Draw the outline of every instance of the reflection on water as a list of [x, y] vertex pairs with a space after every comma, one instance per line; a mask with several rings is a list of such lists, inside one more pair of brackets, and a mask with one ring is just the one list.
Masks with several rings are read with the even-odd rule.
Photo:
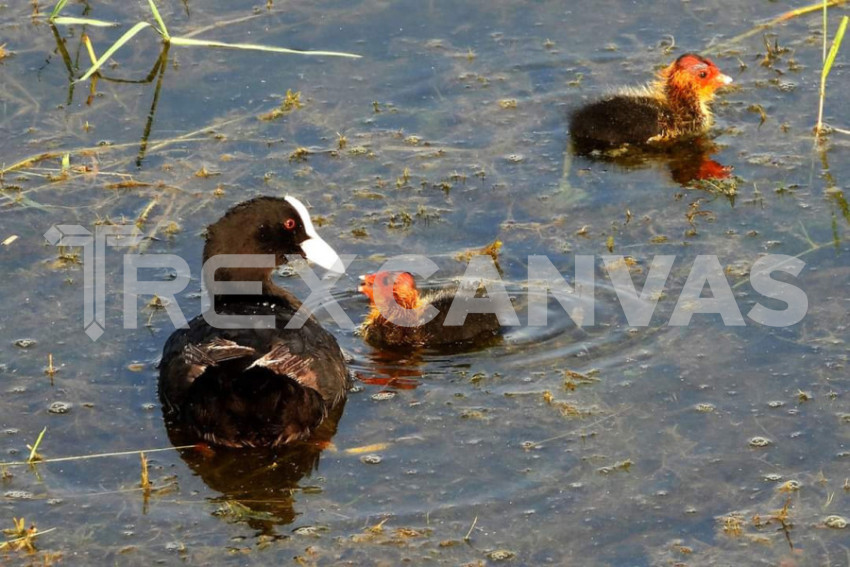
[[613, 150], [601, 150], [585, 143], [573, 143], [573, 150], [576, 154], [606, 163], [612, 163], [627, 171], [657, 164], [666, 166], [673, 181], [681, 185], [687, 185], [696, 181], [719, 179], [727, 179], [731, 174], [733, 168], [723, 165], [710, 157], [718, 152], [717, 146], [706, 137], [699, 137], [654, 150], [645, 148], [624, 148]]
[[[24, 461], [40, 431], [48, 428], [38, 452], [46, 458], [129, 451], [131, 456], [0, 467], [0, 528], [12, 528], [12, 517], [55, 530], [37, 538], [35, 546], [81, 564], [233, 563], [473, 564], [511, 557], [514, 565], [828, 564], [846, 556], [846, 528], [830, 518], [850, 508], [845, 482], [848, 456], [848, 230], [846, 137], [836, 131], [811, 155], [821, 55], [820, 11], [795, 16], [765, 30], [781, 46], [767, 57], [761, 32], [728, 44], [728, 39], [787, 9], [773, 2], [639, 3], [604, 0], [583, 11], [576, 3], [473, 0], [462, 3], [415, 2], [257, 3], [158, 3], [174, 36], [207, 29], [221, 40], [361, 52], [358, 62], [171, 47], [160, 86], [99, 81], [92, 97], [88, 84], [72, 84], [56, 40], [30, 2], [0, 6], [3, 41], [0, 111], [6, 136], [0, 137], [0, 263], [0, 450], [3, 461]], [[198, 273], [203, 229], [232, 205], [255, 195], [291, 193], [305, 200], [324, 238], [341, 253], [359, 254], [353, 274], [376, 270], [388, 256], [409, 253], [442, 258], [441, 276], [463, 273], [456, 255], [500, 239], [505, 280], [522, 313], [528, 255], [546, 254], [566, 276], [576, 255], [625, 255], [638, 292], [654, 255], [675, 255], [676, 262], [650, 328], [629, 329], [604, 273], [597, 269], [596, 324], [578, 328], [561, 305], [547, 302], [548, 326], [509, 328], [501, 344], [469, 352], [396, 354], [375, 350], [320, 311], [317, 315], [352, 357], [351, 367], [360, 377], [328, 450], [310, 444], [275, 453], [151, 452], [151, 479], [177, 485], [142, 502], [137, 451], [170, 445], [157, 405], [155, 362], [173, 328], [162, 310], [145, 311], [137, 329], [122, 329], [122, 251], [110, 250], [106, 257], [107, 333], [95, 344], [81, 330], [83, 269], [71, 251], [48, 247], [42, 236], [53, 224], [137, 223], [146, 235], [144, 254], [178, 254]], [[569, 152], [568, 110], [619, 85], [638, 83], [683, 51], [709, 49], [722, 69], [739, 67], [734, 89], [717, 97], [715, 138], [655, 155], [587, 156]], [[797, 282], [811, 301], [806, 319], [791, 328], [723, 327], [714, 315], [696, 314], [688, 328], [665, 327], [694, 255], [717, 255], [743, 311], [757, 299], [746, 282], [751, 264], [765, 252], [797, 256], [807, 263]], [[141, 33], [112, 56], [104, 75], [144, 78], [159, 50], [158, 40]], [[65, 46], [76, 76], [89, 64], [80, 34], [108, 46], [124, 29], [68, 26]], [[69, 13], [119, 22], [137, 21], [141, 8], [132, 3], [67, 3]], [[825, 119], [840, 126], [849, 91], [840, 52], [830, 80]], [[735, 204], [689, 187], [708, 177], [721, 180], [733, 165], [738, 192]], [[367, 311], [348, 275], [350, 291], [340, 302], [355, 322]], [[198, 313], [197, 278], [177, 299], [188, 313]], [[282, 107], [289, 89], [302, 101], [273, 120], [259, 119]], [[787, 505], [793, 551], [774, 516]], [[31, 561], [9, 553], [0, 562]], [[302, 300], [310, 292], [290, 282]], [[148, 138], [139, 164], [140, 135]], [[156, 92], [156, 118], [147, 123]], [[52, 354], [55, 374], [45, 375]]]
[[[208, 487], [221, 495], [209, 497], [211, 501], [220, 504], [213, 513], [231, 521], [242, 521], [262, 534], [275, 535], [275, 526], [290, 525], [300, 513], [295, 506], [294, 492], [305, 489], [303, 479], [308, 478], [318, 470], [322, 451], [330, 445], [344, 408], [345, 401], [332, 411], [308, 441], [282, 446], [276, 449], [250, 449], [238, 450], [221, 447], [210, 447], [203, 444], [191, 449], [179, 449], [179, 455], [194, 473], [199, 476]], [[182, 446], [194, 440], [167, 422], [170, 441], [176, 446]]]
[[368, 354], [368, 361], [359, 362], [363, 367], [368, 368], [368, 373], [362, 372], [357, 374], [357, 378], [362, 382], [369, 385], [385, 387], [395, 389], [413, 389], [418, 386], [424, 373], [425, 363], [424, 356], [421, 352], [416, 350], [406, 353], [377, 349]]

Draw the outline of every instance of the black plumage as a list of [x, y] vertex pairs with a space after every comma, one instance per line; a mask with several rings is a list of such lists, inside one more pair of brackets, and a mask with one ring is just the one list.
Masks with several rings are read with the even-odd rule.
[[692, 53], [686, 53], [660, 72], [657, 81], [643, 88], [627, 90], [619, 94], [610, 95], [581, 107], [572, 112], [570, 119], [570, 134], [578, 153], [588, 153], [594, 150], [607, 150], [628, 145], [643, 148], [663, 146], [704, 135], [712, 123], [712, 116], [708, 106], [716, 91], [732, 82], [731, 78], [721, 73], [712, 61]]
[[[381, 272], [364, 277], [360, 290], [371, 299], [371, 311], [359, 330], [365, 341], [377, 347], [394, 350], [416, 348], [426, 348], [445, 352], [460, 351], [492, 344], [501, 339], [502, 327], [495, 313], [476, 313], [464, 307], [463, 302], [471, 298], [469, 293], [459, 293], [458, 285], [436, 290], [428, 290], [420, 294], [412, 275], [408, 273]], [[453, 306], [459, 312], [467, 312], [466, 316], [461, 325], [447, 325], [446, 320]], [[480, 296], [480, 290], [476, 289], [473, 296]]]
[[[219, 280], [257, 280], [262, 282], [263, 295], [228, 295], [216, 297], [215, 308], [219, 315], [240, 315], [248, 318], [248, 324], [238, 329], [215, 328], [202, 315], [194, 318], [186, 328], [175, 331], [165, 344], [160, 369], [159, 392], [167, 425], [179, 430], [181, 438], [194, 438], [214, 444], [237, 447], [278, 446], [308, 437], [322, 422], [328, 412], [344, 402], [350, 380], [341, 351], [334, 337], [311, 315], [300, 328], [286, 329], [287, 324], [302, 305], [294, 296], [272, 283], [270, 269], [219, 269]], [[274, 252], [277, 261], [286, 262], [286, 255], [318, 250], [328, 256], [320, 260], [332, 265], [337, 255], [317, 236], [302, 204], [289, 196], [285, 199], [267, 198], [255, 199], [234, 208], [208, 230], [205, 261], [217, 253], [261, 254]], [[274, 316], [274, 328], [259, 328], [259, 317]]]
[[624, 95], [614, 95], [589, 104], [572, 113], [570, 124], [570, 133], [577, 146], [612, 147], [617, 147], [625, 144], [646, 145], [652, 139], [662, 135], [664, 125], [672, 123], [671, 113], [653, 97], [635, 97]]

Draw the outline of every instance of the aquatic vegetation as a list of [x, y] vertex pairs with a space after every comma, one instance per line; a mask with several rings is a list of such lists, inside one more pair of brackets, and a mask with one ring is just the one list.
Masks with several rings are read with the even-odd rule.
[[29, 553], [35, 553], [37, 550], [35, 546], [35, 538], [39, 536], [54, 530], [55, 528], [39, 531], [34, 522], [27, 529], [26, 522], [24, 518], [14, 518], [14, 528], [2, 530], [10, 539], [4, 542], [0, 542], [0, 551], [8, 548], [15, 551], [25, 551]]
[[27, 463], [30, 464], [43, 460], [43, 458], [37, 451], [42, 441], [47, 430], [47, 427], [44, 427], [38, 436], [35, 442], [32, 446], [28, 445], [26, 447], [30, 449], [30, 453], [27, 459]]
[[[300, 97], [302, 93], [298, 92], [293, 93], [291, 89], [288, 89], [286, 93], [283, 101], [279, 107], [274, 109], [270, 112], [262, 115], [258, 118], [261, 120], [271, 121], [281, 117], [293, 110], [302, 108], [303, 104]], [[344, 141], [339, 149], [341, 149], [345, 146]]]
[[[812, 163], [810, 153], [821, 64], [820, 12], [791, 18], [729, 46], [724, 39], [771, 20], [781, 4], [740, 4], [748, 18], [695, 3], [618, 14], [575, 11], [566, 27], [562, 4], [467, 3], [465, 22], [451, 21], [449, 9], [436, 4], [342, 3], [232, 6], [225, 3], [157, 2], [170, 34], [216, 39], [361, 51], [369, 65], [342, 59], [285, 59], [260, 53], [172, 48], [145, 157], [137, 166], [139, 143], [162, 65], [148, 85], [111, 83], [112, 76], [147, 75], [161, 46], [159, 36], [144, 28], [90, 78], [98, 88], [75, 83], [108, 46], [144, 14], [156, 26], [146, 4], [90, 3], [92, 16], [126, 24], [112, 29], [57, 25], [72, 62], [70, 74], [43, 18], [3, 32], [13, 56], [2, 62], [6, 169], [0, 196], [4, 238], [19, 237], [0, 249], [6, 273], [4, 316], [15, 324], [1, 340], [5, 459], [24, 462], [42, 427], [48, 425], [35, 465], [0, 465], [0, 498], [8, 510], [2, 528], [22, 517], [58, 531], [35, 539], [37, 549], [70, 550], [125, 563], [250, 561], [324, 563], [496, 563], [508, 549], [514, 557], [499, 564], [569, 563], [579, 558], [586, 564], [780, 564], [791, 556], [778, 520], [757, 529], [791, 496], [795, 562], [825, 563], [843, 555], [842, 504], [848, 495], [846, 432], [847, 307], [847, 166], [841, 158], [845, 140], [835, 132]], [[217, 455], [193, 449], [148, 451], [166, 445], [153, 386], [157, 352], [172, 327], [156, 300], [140, 298], [139, 330], [123, 332], [115, 309], [107, 308], [109, 332], [94, 346], [77, 341], [83, 255], [79, 248], [54, 249], [41, 243], [42, 224], [138, 223], [146, 233], [142, 253], [194, 256], [207, 221], [247, 195], [299, 192], [324, 213], [329, 240], [359, 257], [354, 273], [373, 271], [388, 257], [404, 253], [433, 254], [445, 274], [461, 271], [454, 257], [497, 239], [506, 282], [522, 280], [527, 254], [547, 254], [565, 275], [577, 255], [606, 254], [607, 238], [639, 291], [655, 254], [717, 254], [737, 298], [754, 301], [747, 278], [754, 259], [766, 252], [802, 256], [812, 311], [800, 325], [780, 331], [756, 327], [725, 329], [709, 320], [695, 328], [651, 333], [625, 326], [603, 270], [597, 268], [596, 329], [555, 328], [513, 335], [499, 348], [460, 356], [386, 357], [349, 333], [337, 333], [359, 378], [341, 429], [311, 477], [260, 486], [247, 463], [242, 483], [216, 484]], [[596, 163], [565, 154], [568, 107], [610, 85], [633, 83], [687, 49], [709, 49], [740, 86], [719, 104], [715, 159], [735, 168], [735, 206], [724, 184], [680, 183], [670, 176], [668, 162]], [[828, 77], [824, 121], [839, 126], [847, 98], [844, 44]], [[368, 309], [352, 278], [335, 286], [333, 295], [355, 321]], [[108, 305], [120, 307], [120, 250], [107, 259]], [[660, 310], [674, 303], [684, 276], [676, 272], [658, 296]], [[272, 122], [257, 118], [282, 107], [288, 89], [304, 102]], [[741, 513], [741, 536], [726, 537], [719, 522], [730, 510]], [[41, 564], [41, 557], [4, 548], [0, 561]], [[139, 451], [147, 457], [152, 504], [144, 505]], [[189, 312], [198, 305], [197, 279], [177, 300]], [[49, 353], [54, 354], [55, 387], [44, 374]], [[434, 39], [464, 43], [451, 49], [426, 47]], [[68, 414], [49, 411], [57, 399], [74, 405]], [[843, 13], [833, 9], [827, 48]], [[74, 1], [62, 13], [85, 14], [85, 3]], [[126, 456], [53, 460], [116, 451]], [[508, 286], [521, 311], [525, 288]], [[756, 435], [773, 440], [766, 448], [747, 446]], [[298, 147], [311, 152], [304, 160], [287, 161]], [[170, 481], [177, 489], [169, 495], [154, 490]], [[38, 343], [22, 349], [14, 341], [32, 337]], [[288, 455], [277, 460], [278, 471], [293, 465]], [[764, 67], [766, 31], [772, 67]], [[618, 51], [604, 51], [605, 41], [618, 41]], [[400, 538], [399, 526], [421, 535]], [[551, 322], [566, 318], [557, 304]], [[381, 521], [383, 534], [368, 538]]]
[[[357, 54], [329, 51], [311, 51], [297, 50], [279, 47], [246, 43], [229, 43], [212, 40], [204, 40], [186, 36], [171, 36], [159, 11], [154, 0], [148, 0], [148, 5], [156, 23], [152, 24], [146, 21], [137, 22], [103, 53], [99, 58], [95, 57], [95, 53], [89, 41], [87, 48], [92, 59], [92, 66], [76, 81], [81, 82], [86, 80], [99, 70], [109, 59], [116, 52], [142, 30], [151, 27], [161, 36], [165, 49], [170, 45], [195, 47], [224, 48], [286, 54], [359, 58]], [[53, 9], [48, 20], [51, 24], [64, 25], [88, 25], [96, 27], [111, 27], [119, 24], [94, 19], [59, 16], [68, 0], [59, 0]]]
[[828, 52], [826, 50], [828, 33], [827, 26], [827, 7], [828, 3], [824, 0], [823, 7], [823, 47], [824, 51], [823, 64], [820, 80], [818, 116], [815, 131], [817, 140], [824, 133], [823, 118], [824, 103], [826, 96], [826, 82], [831, 70], [843, 40], [850, 16], [843, 16]]

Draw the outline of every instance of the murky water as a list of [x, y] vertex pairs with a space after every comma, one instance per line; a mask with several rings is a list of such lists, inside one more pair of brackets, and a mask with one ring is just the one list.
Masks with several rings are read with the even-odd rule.
[[[0, 62], [1, 163], [33, 160], [2, 175], [0, 230], [2, 265], [0, 317], [0, 462], [22, 462], [42, 428], [48, 427], [38, 452], [46, 459], [127, 451], [125, 456], [0, 467], [0, 526], [11, 529], [15, 517], [49, 531], [35, 541], [39, 556], [0, 550], [4, 564], [61, 558], [66, 564], [209, 562], [266, 565], [294, 560], [307, 564], [416, 562], [614, 565], [848, 565], [850, 538], [829, 515], [850, 516], [850, 411], [847, 368], [850, 295], [847, 135], [836, 133], [816, 152], [812, 141], [821, 59], [819, 11], [765, 30], [773, 54], [768, 59], [763, 32], [730, 43], [730, 39], [792, 7], [785, 3], [742, 3], [556, 2], [364, 2], [316, 3], [162, 3], [170, 33], [211, 39], [359, 53], [360, 60], [172, 47], [160, 81], [69, 83], [69, 71], [46, 18], [23, 0], [0, 6], [0, 36], [11, 54]], [[53, 248], [42, 235], [54, 224], [137, 223], [146, 236], [143, 252], [178, 254], [193, 268], [193, 281], [178, 299], [187, 316], [197, 314], [202, 230], [233, 204], [256, 195], [286, 193], [303, 198], [321, 220], [320, 232], [339, 252], [359, 255], [334, 291], [355, 322], [367, 312], [355, 278], [399, 253], [425, 253], [441, 266], [434, 283], [463, 274], [457, 254], [502, 240], [501, 266], [509, 292], [523, 305], [528, 254], [545, 254], [572, 283], [575, 255], [596, 255], [595, 325], [580, 329], [553, 303], [547, 328], [511, 328], [502, 344], [470, 353], [396, 355], [378, 352], [319, 314], [352, 357], [359, 378], [327, 450], [309, 447], [275, 455], [158, 451], [170, 447], [156, 397], [156, 362], [172, 326], [165, 312], [140, 305], [138, 329], [122, 329], [121, 248], [109, 249], [106, 262], [106, 334], [93, 343], [83, 331], [83, 273], [78, 250]], [[591, 161], [568, 153], [567, 111], [615, 85], [640, 83], [681, 52], [708, 50], [736, 85], [716, 103], [716, 161], [734, 167], [738, 191], [732, 199], [713, 186], [681, 186], [668, 159], [629, 165]], [[807, 266], [793, 282], [809, 296], [808, 316], [789, 328], [767, 328], [745, 317], [760, 297], [746, 282], [750, 265], [766, 252], [799, 256]], [[701, 253], [718, 256], [748, 325], [725, 328], [717, 315], [695, 315], [690, 327], [666, 327], [692, 262]], [[600, 260], [609, 250], [635, 259], [630, 270], [639, 290], [654, 255], [675, 254], [676, 262], [650, 328], [629, 328]], [[87, 17], [123, 22], [119, 30], [61, 26], [57, 30], [77, 77], [89, 62], [80, 35], [88, 33], [98, 54], [148, 12], [145, 3], [91, 3]], [[104, 74], [113, 79], [143, 80], [156, 64], [160, 45], [147, 29], [118, 52]], [[829, 77], [826, 121], [847, 129], [847, 46]], [[139, 450], [147, 450], [154, 490], [147, 498], [139, 488]], [[300, 93], [301, 107], [264, 121], [289, 90]], [[289, 277], [281, 282], [303, 297], [308, 287]], [[86, 5], [72, 2], [64, 13], [81, 16]], [[831, 34], [847, 9], [833, 9]], [[61, 155], [70, 153], [70, 171], [62, 174]]]

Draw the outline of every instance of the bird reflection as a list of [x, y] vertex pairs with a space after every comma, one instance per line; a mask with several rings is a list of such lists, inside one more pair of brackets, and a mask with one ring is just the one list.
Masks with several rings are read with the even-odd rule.
[[362, 382], [366, 384], [400, 390], [415, 389], [420, 385], [423, 374], [421, 367], [423, 363], [422, 353], [415, 349], [408, 353], [375, 349], [368, 354], [369, 360], [368, 367], [370, 373], [356, 372], [357, 378]]
[[[324, 449], [330, 446], [344, 408], [344, 402], [335, 408], [308, 440], [275, 448], [250, 448], [234, 449], [201, 445], [179, 450], [179, 455], [194, 473], [198, 475], [209, 488], [222, 495], [210, 500], [218, 504], [214, 514], [228, 521], [243, 522], [263, 535], [276, 537], [275, 527], [292, 523], [298, 515], [295, 504], [297, 491], [305, 489], [303, 481], [318, 470], [320, 458]], [[196, 440], [182, 431], [176, 425], [166, 422], [170, 442], [176, 446], [191, 444]]]
[[595, 161], [611, 163], [626, 169], [635, 169], [655, 164], [665, 164], [674, 182], [684, 186], [701, 180], [721, 180], [731, 177], [732, 168], [724, 165], [710, 157], [718, 151], [718, 147], [705, 137], [699, 137], [660, 148], [644, 148], [630, 147], [613, 150], [602, 150], [587, 144], [573, 142], [573, 152]]

